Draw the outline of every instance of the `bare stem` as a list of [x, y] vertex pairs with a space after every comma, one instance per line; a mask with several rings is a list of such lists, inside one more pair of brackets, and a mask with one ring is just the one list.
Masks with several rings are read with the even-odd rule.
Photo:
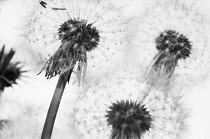
[[60, 103], [65, 87], [68, 80], [68, 75], [70, 75], [72, 71], [71, 70], [69, 74], [69, 71], [67, 74], [66, 72], [61, 75], [60, 76], [58, 80], [57, 85], [55, 89], [54, 94], [51, 101], [48, 111], [44, 126], [42, 133], [41, 139], [51, 139], [52, 132], [55, 120]]

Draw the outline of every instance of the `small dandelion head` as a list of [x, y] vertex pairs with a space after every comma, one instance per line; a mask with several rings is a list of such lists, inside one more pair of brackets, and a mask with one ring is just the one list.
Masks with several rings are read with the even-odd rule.
[[160, 53], [164, 51], [169, 51], [167, 52], [171, 54], [169, 55], [176, 55], [176, 58], [179, 59], [185, 59], [190, 56], [191, 47], [192, 47], [191, 43], [188, 38], [184, 35], [174, 30], [166, 30], [162, 32], [161, 32], [159, 36], [155, 39], [156, 45], [156, 47], [159, 52]]
[[86, 139], [109, 139], [140, 139], [144, 138], [149, 139], [173, 139], [177, 137], [184, 126], [184, 118], [181, 118], [186, 114], [185, 110], [181, 104], [181, 99], [175, 99], [175, 97], [162, 91], [152, 88], [148, 88], [148, 86], [138, 79], [135, 73], [125, 70], [123, 73], [119, 71], [115, 74], [106, 77], [99, 81], [90, 83], [86, 86], [78, 98], [77, 102], [72, 115], [74, 120], [73, 123], [75, 130], [80, 137]]
[[138, 29], [139, 27], [138, 36], [138, 44], [140, 51], [143, 51], [141, 58], [146, 65], [150, 65], [146, 69], [147, 74], [145, 78], [153, 84], [157, 83], [164, 86], [174, 80], [179, 83], [187, 85], [193, 83], [197, 83], [201, 79], [203, 79], [208, 72], [210, 67], [210, 50], [208, 46], [209, 37], [208, 32], [209, 32], [208, 21], [207, 17], [200, 11], [195, 9], [195, 4], [193, 9], [185, 3], [180, 1], [154, 1], [154, 5], [148, 6], [146, 10], [144, 15], [139, 18]]
[[[33, 49], [35, 53], [39, 53], [46, 59], [43, 63], [42, 68], [46, 70], [46, 77], [51, 78], [57, 75], [62, 74], [67, 71], [72, 71], [74, 70], [77, 76], [77, 80], [80, 82], [85, 75], [87, 70], [87, 62], [91, 70], [98, 72], [103, 70], [97, 70], [104, 65], [106, 66], [116, 60], [117, 55], [119, 56], [124, 51], [121, 51], [123, 45], [126, 41], [123, 34], [126, 30], [126, 21], [122, 20], [121, 14], [118, 9], [114, 6], [110, 0], [66, 0], [60, 1], [52, 0], [50, 1], [40, 1], [38, 4], [36, 0], [33, 4], [34, 8], [29, 17], [29, 21], [26, 22], [28, 27], [24, 33], [25, 38], [30, 45], [29, 49]], [[74, 69], [75, 65], [78, 68]]]
[[17, 80], [21, 77], [23, 72], [26, 72], [24, 71], [23, 71], [21, 66], [19, 66], [20, 62], [16, 62], [14, 64], [14, 62], [12, 63], [11, 61], [15, 53], [15, 51], [11, 49], [8, 54], [6, 54], [4, 53], [5, 49], [5, 47], [4, 45], [0, 53], [0, 90], [4, 90], [5, 87], [10, 87], [14, 84], [17, 84]]
[[104, 117], [108, 117], [107, 118], [108, 125], [112, 126], [112, 128], [111, 139], [121, 139], [136, 138], [140, 139], [143, 134], [150, 129], [152, 120], [151, 116], [144, 106], [143, 104], [142, 107], [139, 103], [132, 101], [127, 101], [122, 100], [114, 103], [108, 108], [111, 109], [107, 111], [107, 115]]

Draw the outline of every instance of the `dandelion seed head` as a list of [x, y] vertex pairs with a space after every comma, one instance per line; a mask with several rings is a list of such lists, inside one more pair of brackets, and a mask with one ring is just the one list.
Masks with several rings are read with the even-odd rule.
[[22, 75], [25, 71], [22, 70], [22, 66], [18, 65], [21, 63], [19, 62], [11, 62], [12, 59], [15, 53], [15, 52], [12, 48], [6, 55], [5, 52], [5, 44], [2, 48], [2, 49], [0, 53], [0, 90], [4, 90], [5, 87], [10, 87], [14, 84], [17, 84], [17, 80], [21, 78]]
[[93, 83], [84, 89], [78, 98], [76, 105], [74, 109], [73, 116], [74, 120], [73, 125], [78, 135], [82, 138], [89, 139], [99, 139], [97, 138], [106, 139], [126, 139], [130, 138], [141, 139], [171, 139], [176, 138], [179, 134], [181, 129], [183, 129], [184, 122], [184, 118], [180, 118], [187, 114], [181, 104], [180, 99], [175, 99], [173, 95], [168, 94], [156, 89], [152, 89], [149, 93], [145, 91], [146, 84], [137, 78], [136, 78], [135, 74], [127, 70], [124, 71], [119, 71], [115, 74], [110, 75], [103, 79], [99, 81]]
[[84, 46], [87, 51], [90, 51], [97, 47], [98, 43], [100, 38], [99, 33], [94, 26], [93, 28], [91, 24], [86, 24], [85, 21], [69, 20], [63, 23], [59, 29], [59, 37], [62, 42], [74, 41], [77, 42], [79, 46]]
[[118, 139], [137, 138], [141, 138], [141, 137], [144, 133], [150, 129], [152, 120], [151, 116], [144, 106], [142, 106], [139, 104], [135, 102], [130, 101], [126, 101], [122, 100], [122, 101], [114, 103], [109, 107], [110, 110], [108, 111], [106, 116], [107, 118], [108, 125], [112, 126], [112, 130], [113, 130], [110, 138], [113, 139]]
[[36, 54], [40, 54], [45, 60], [41, 66], [46, 70], [46, 77], [49, 78], [53, 77], [66, 71], [72, 70], [76, 66], [78, 67], [74, 69], [78, 80], [83, 79], [87, 71], [92, 71], [96, 72], [103, 71], [103, 66], [107, 66], [113, 64], [117, 57], [123, 53], [123, 45], [126, 43], [127, 39], [122, 39], [126, 30], [126, 21], [123, 20], [118, 8], [112, 5], [112, 1], [98, 0], [60, 0], [58, 1], [52, 0], [50, 1], [40, 1], [40, 4], [36, 1], [33, 2], [33, 8], [29, 10], [29, 16], [26, 22], [28, 28], [25, 29], [24, 35], [30, 47]]
[[145, 64], [149, 65], [146, 70], [150, 72], [148, 74], [155, 77], [148, 80], [162, 83], [159, 79], [163, 80], [163, 82], [170, 82], [171, 79], [175, 79], [176, 81], [186, 85], [198, 82], [208, 73], [210, 64], [209, 58], [210, 50], [208, 46], [209, 35], [208, 34], [209, 30], [207, 17], [203, 14], [189, 7], [185, 4], [178, 1], [174, 2], [170, 1], [166, 2], [154, 1], [155, 5], [149, 7], [145, 10], [145, 14], [139, 18], [138, 26], [139, 30], [137, 34], [138, 38], [138, 45], [136, 41], [135, 44], [139, 46], [140, 51], [143, 51], [141, 58]]
[[172, 55], [177, 55], [177, 59], [183, 58], [184, 59], [185, 59], [190, 56], [191, 44], [189, 40], [182, 34], [173, 30], [165, 30], [165, 31], [160, 33], [160, 34], [155, 40], [156, 44], [156, 48], [157, 48], [159, 52], [167, 51]]

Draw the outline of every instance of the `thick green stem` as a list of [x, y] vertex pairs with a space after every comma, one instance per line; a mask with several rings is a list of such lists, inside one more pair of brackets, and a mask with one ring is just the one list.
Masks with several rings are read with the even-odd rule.
[[41, 139], [51, 139], [52, 132], [55, 120], [60, 103], [65, 87], [68, 80], [67, 76], [68, 76], [69, 73], [65, 73], [61, 75], [60, 75], [59, 79], [57, 83], [57, 85], [55, 89], [54, 94], [51, 101], [50, 106], [48, 110], [47, 116], [45, 122], [44, 127], [42, 133]]

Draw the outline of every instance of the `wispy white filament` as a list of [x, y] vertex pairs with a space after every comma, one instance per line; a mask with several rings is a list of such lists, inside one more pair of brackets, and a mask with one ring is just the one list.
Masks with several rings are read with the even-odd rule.
[[[146, 133], [142, 135], [142, 139], [173, 139], [177, 137], [184, 128], [184, 121], [186, 117], [186, 112], [182, 105], [181, 100], [177, 97], [169, 95], [171, 94], [166, 95], [165, 93], [161, 91], [156, 89], [151, 89], [150, 94], [143, 93], [146, 86], [142, 81], [138, 79], [135, 73], [129, 70], [121, 70], [121, 71], [108, 77], [101, 80], [87, 85], [86, 89], [82, 90], [81, 94], [77, 100], [76, 106], [73, 114], [75, 131], [80, 135], [81, 139], [110, 139], [112, 131], [112, 127], [108, 125], [106, 114], [113, 102], [124, 100], [128, 100], [137, 101], [141, 104], [145, 106], [150, 113], [153, 119], [151, 127]], [[137, 100], [138, 96], [141, 99]]]
[[181, 0], [175, 1], [157, 1], [153, 2], [152, 6], [147, 6], [144, 14], [138, 17], [138, 27], [137, 40], [135, 45], [140, 49], [139, 52], [142, 52], [139, 58], [146, 65], [150, 65], [146, 68], [147, 74], [152, 74], [148, 76], [157, 76], [155, 77], [148, 77], [152, 80], [156, 82], [162, 80], [163, 85], [166, 79], [168, 78], [164, 79], [164, 75], [156, 75], [150, 72], [151, 71], [151, 67], [154, 63], [155, 56], [158, 54], [156, 47], [155, 39], [160, 35], [160, 33], [166, 30], [174, 30], [184, 35], [188, 38], [191, 43], [192, 47], [190, 56], [185, 59], [179, 59], [177, 65], [175, 66], [173, 75], [171, 79], [175, 78], [176, 81], [180, 83], [185, 85], [195, 83], [201, 81], [207, 74], [209, 70], [210, 64], [209, 30], [209, 21], [205, 14], [202, 13], [198, 10], [196, 11], [195, 5], [191, 6], [191, 7]]
[[87, 71], [93, 71], [93, 74], [97, 74], [98, 72], [105, 71], [110, 65], [114, 65], [114, 62], [122, 55], [123, 51], [123, 47], [126, 42], [127, 38], [122, 39], [126, 30], [126, 24], [129, 20], [122, 19], [122, 15], [120, 14], [119, 9], [112, 5], [111, 1], [103, 0], [55, 0], [49, 1], [40, 1], [47, 4], [40, 4], [39, 1], [27, 1], [29, 2], [27, 11], [28, 15], [25, 19], [24, 30], [26, 31], [22, 34], [25, 38], [25, 43], [26, 49], [30, 53], [32, 58], [28, 60], [34, 63], [35, 67], [41, 69], [49, 58], [54, 54], [61, 45], [61, 41], [59, 38], [58, 30], [63, 23], [68, 20], [73, 19], [84, 21], [88, 24], [92, 24], [99, 31], [100, 39], [97, 48], [88, 53], [88, 57], [87, 61], [88, 67]]

